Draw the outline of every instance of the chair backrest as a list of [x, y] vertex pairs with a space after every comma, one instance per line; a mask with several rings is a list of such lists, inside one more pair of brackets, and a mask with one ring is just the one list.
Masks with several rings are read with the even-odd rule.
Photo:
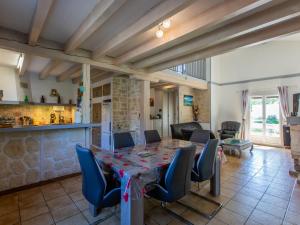
[[189, 146], [191, 147], [187, 147], [176, 150], [176, 153], [166, 173], [165, 178], [165, 187], [168, 192], [169, 197], [169, 201], [175, 201], [181, 198], [187, 194], [190, 190], [191, 186], [191, 172], [195, 154], [196, 146], [194, 145]]
[[84, 148], [79, 145], [76, 145], [76, 150], [80, 165], [82, 173], [82, 192], [88, 202], [97, 207], [98, 206], [102, 203], [103, 197], [105, 193], [107, 183], [106, 182], [105, 178], [101, 169], [95, 160], [93, 153], [88, 149]]
[[199, 157], [197, 162], [196, 165], [196, 172], [201, 180], [207, 180], [211, 178], [214, 174], [214, 164], [216, 159], [217, 153], [218, 143], [219, 143], [218, 139], [210, 139], [207, 143], [204, 149]]
[[144, 132], [146, 143], [146, 144], [150, 143], [159, 142], [161, 141], [161, 138], [157, 130], [145, 130]]
[[206, 144], [207, 142], [210, 138], [210, 133], [212, 133], [208, 130], [194, 130], [190, 138], [190, 141], [193, 142]]
[[223, 122], [221, 126], [222, 130], [234, 131], [238, 132], [240, 128], [241, 124], [240, 122], [232, 121], [227, 121]]
[[116, 149], [128, 147], [133, 147], [135, 145], [131, 134], [129, 133], [131, 132], [124, 132], [120, 133], [115, 133], [113, 134], [114, 140], [114, 148]]

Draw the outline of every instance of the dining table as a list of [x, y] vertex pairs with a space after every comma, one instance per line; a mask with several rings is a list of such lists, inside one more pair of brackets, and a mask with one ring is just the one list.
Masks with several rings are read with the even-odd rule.
[[[99, 148], [92, 148], [96, 161], [104, 166], [112, 169], [119, 177], [121, 185], [121, 208], [120, 225], [140, 225], [144, 224], [144, 204], [143, 200], [148, 187], [152, 184], [160, 181], [162, 169], [167, 168], [174, 158], [176, 150], [180, 148], [192, 145], [196, 145], [196, 155], [201, 153], [205, 145], [188, 141], [168, 138], [163, 138], [160, 142], [137, 145], [130, 147], [112, 150], [107, 150]], [[213, 196], [217, 196], [220, 195], [220, 160], [218, 156], [215, 165], [215, 173], [210, 182], [210, 191]]]

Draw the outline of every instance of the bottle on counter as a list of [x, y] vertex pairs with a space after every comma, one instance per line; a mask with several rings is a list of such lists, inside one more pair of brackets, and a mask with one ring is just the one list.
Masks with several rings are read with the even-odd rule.
[[82, 121], [82, 114], [80, 108], [77, 108], [75, 112], [75, 117], [74, 115], [75, 121], [75, 123], [81, 123]]

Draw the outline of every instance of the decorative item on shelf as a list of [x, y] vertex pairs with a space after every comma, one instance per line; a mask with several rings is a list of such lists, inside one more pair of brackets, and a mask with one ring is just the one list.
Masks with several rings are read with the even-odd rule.
[[51, 89], [50, 97], [51, 95], [51, 97], [55, 97], [59, 96], [59, 95], [56, 89]]
[[150, 107], [154, 107], [154, 98], [150, 98]]
[[72, 99], [70, 99], [69, 102], [70, 105], [74, 104], [73, 103]]
[[50, 124], [54, 124], [56, 119], [56, 117], [55, 113], [51, 113], [50, 116]]
[[193, 117], [194, 121], [198, 121], [199, 113], [200, 113], [199, 110], [199, 106], [194, 104], [192, 105]]
[[2, 101], [4, 95], [3, 90], [0, 90], [0, 101]]
[[29, 99], [27, 95], [24, 97], [24, 101], [26, 104], [29, 103]]
[[57, 103], [60, 104], [62, 103], [62, 100], [59, 94], [57, 97]]
[[40, 102], [43, 103], [45, 103], [45, 98], [42, 94]]

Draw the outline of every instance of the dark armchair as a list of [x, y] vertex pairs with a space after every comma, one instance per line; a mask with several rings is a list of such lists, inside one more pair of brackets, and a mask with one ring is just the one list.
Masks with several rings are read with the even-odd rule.
[[[202, 126], [197, 122], [186, 122], [188, 123], [184, 123], [174, 124], [170, 125], [171, 128], [172, 138], [173, 139], [190, 140], [191, 134], [192, 136], [193, 131], [198, 130], [203, 130]], [[214, 139], [216, 138], [214, 134], [210, 130], [210, 139]]]
[[237, 133], [239, 133], [240, 128], [241, 124], [240, 122], [232, 121], [224, 121], [221, 126], [221, 130], [218, 131], [220, 136], [220, 139], [223, 140], [229, 138], [233, 138], [235, 137]]

